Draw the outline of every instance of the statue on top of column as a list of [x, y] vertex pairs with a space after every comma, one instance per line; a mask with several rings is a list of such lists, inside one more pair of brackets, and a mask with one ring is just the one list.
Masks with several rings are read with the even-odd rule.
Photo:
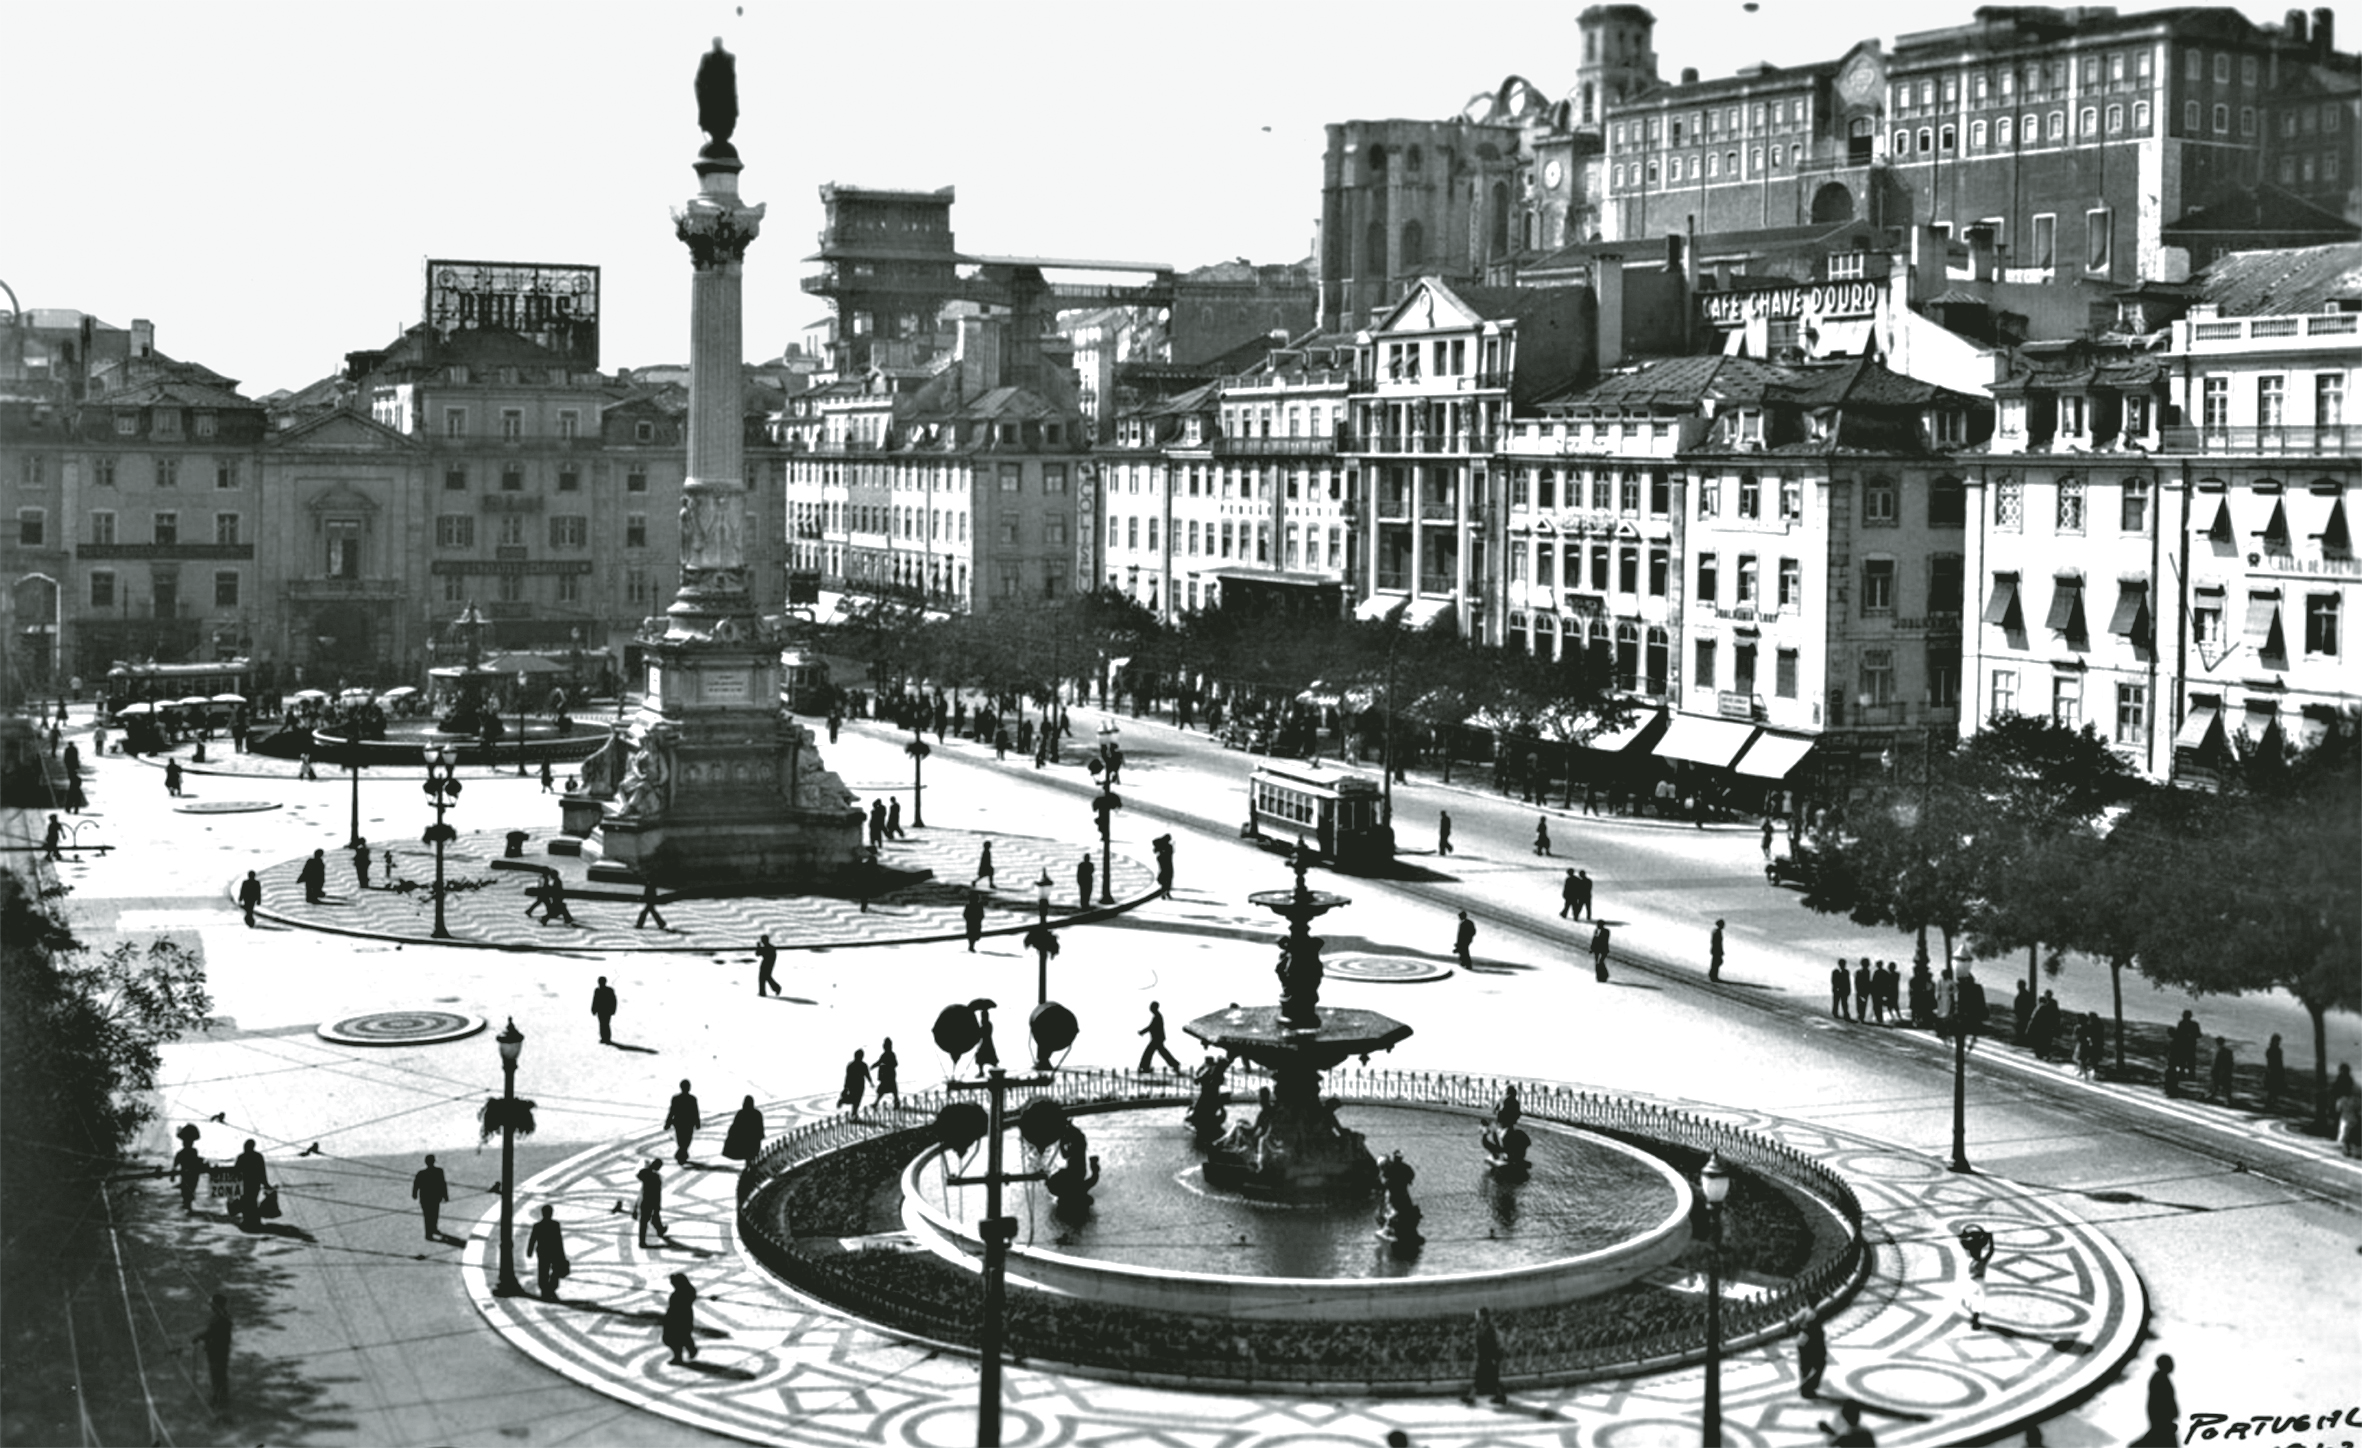
[[724, 48], [721, 38], [716, 36], [712, 49], [701, 58], [694, 83], [699, 112], [699, 126], [709, 137], [709, 141], [700, 154], [715, 159], [735, 159], [736, 153], [731, 141], [738, 115], [734, 56]]

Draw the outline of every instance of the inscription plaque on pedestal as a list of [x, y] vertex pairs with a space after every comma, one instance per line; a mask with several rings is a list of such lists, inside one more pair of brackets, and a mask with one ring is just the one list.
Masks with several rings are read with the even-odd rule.
[[701, 674], [701, 696], [704, 700], [720, 702], [745, 701], [750, 695], [749, 674], [741, 671], [708, 671]]

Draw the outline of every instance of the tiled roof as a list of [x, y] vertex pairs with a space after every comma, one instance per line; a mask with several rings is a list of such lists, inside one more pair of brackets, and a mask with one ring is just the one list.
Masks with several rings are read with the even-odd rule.
[[2223, 316], [2297, 314], [2324, 310], [2328, 303], [2343, 299], [2362, 300], [2362, 242], [2346, 242], [2298, 249], [2235, 252], [2217, 259], [2198, 280], [2206, 300], [2214, 302]]
[[168, 379], [138, 384], [93, 400], [107, 407], [139, 407], [156, 406], [225, 409], [255, 408], [258, 404], [229, 390], [178, 379]]
[[1776, 364], [1740, 357], [1716, 355], [1671, 358], [1601, 380], [1588, 387], [1563, 393], [1548, 399], [1549, 405], [1588, 408], [1689, 407], [1708, 395], [1733, 400], [1749, 400], [1761, 396], [1767, 386], [1793, 380], [1794, 374]]

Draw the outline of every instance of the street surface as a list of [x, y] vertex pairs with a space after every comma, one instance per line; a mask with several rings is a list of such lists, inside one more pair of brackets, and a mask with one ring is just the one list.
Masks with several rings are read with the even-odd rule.
[[[305, 1234], [247, 1239], [215, 1218], [125, 1233], [134, 1281], [120, 1297], [98, 1279], [72, 1304], [82, 1348], [139, 1322], [145, 1373], [174, 1442], [715, 1442], [559, 1375], [503, 1344], [469, 1306], [456, 1248], [422, 1245], [407, 1186], [421, 1152], [440, 1152], [455, 1186], [444, 1229], [464, 1235], [490, 1205], [500, 1157], [477, 1143], [475, 1107], [501, 1080], [489, 1034], [433, 1046], [352, 1048], [319, 1040], [314, 1026], [360, 1012], [433, 1008], [515, 1021], [528, 1034], [517, 1090], [539, 1101], [539, 1132], [518, 1152], [521, 1181], [601, 1145], [655, 1137], [678, 1078], [692, 1077], [714, 1134], [744, 1093], [763, 1103], [830, 1097], [849, 1051], [896, 1037], [908, 1086], [942, 1076], [926, 1030], [941, 1003], [991, 995], [1016, 1031], [1034, 990], [1035, 962], [1012, 934], [898, 946], [781, 940], [780, 997], [754, 1002], [751, 947], [657, 954], [463, 949], [240, 923], [228, 893], [242, 874], [325, 849], [339, 885], [350, 795], [345, 779], [191, 773], [185, 801], [166, 797], [158, 770], [113, 756], [98, 767], [83, 840], [124, 847], [59, 865], [67, 914], [87, 942], [165, 933], [204, 949], [222, 1028], [170, 1050], [154, 1159], [181, 1121], [206, 1122], [203, 1150], [222, 1158], [255, 1135]], [[1494, 795], [1475, 773], [1461, 788], [1419, 777], [1395, 790], [1397, 827], [1419, 879], [1314, 878], [1354, 903], [1324, 920], [1328, 954], [1415, 957], [1442, 970], [1417, 984], [1333, 977], [1323, 1002], [1382, 1010], [1416, 1029], [1383, 1065], [1410, 1070], [1531, 1076], [1801, 1119], [1943, 1161], [1950, 1151], [1951, 1057], [1928, 1035], [1830, 1020], [1825, 977], [1835, 954], [1910, 961], [1910, 941], [1810, 914], [1763, 880], [1756, 831], [1552, 816], [1553, 859], [1531, 854], [1535, 809]], [[2171, 1351], [2184, 1414], [2320, 1411], [2362, 1403], [2362, 1292], [2354, 1269], [2362, 1166], [2239, 1109], [2161, 1098], [2154, 1088], [2087, 1084], [2002, 1044], [1986, 1044], [1969, 1062], [1966, 1150], [1977, 1171], [2018, 1183], [2114, 1238], [2146, 1286], [2150, 1335], [2106, 1387], [2042, 1422], [2051, 1445], [2120, 1443], [2139, 1433], [2150, 1360]], [[1118, 718], [1126, 761], [1114, 850], [1142, 862], [1160, 832], [1179, 841], [1176, 898], [1064, 931], [1049, 990], [1084, 1022], [1072, 1064], [1131, 1065], [1151, 998], [1176, 1022], [1227, 1003], [1274, 1000], [1274, 920], [1243, 897], [1287, 883], [1281, 856], [1238, 839], [1250, 758], [1162, 725]], [[1087, 776], [1073, 762], [1045, 772], [954, 740], [926, 763], [930, 825], [1038, 840], [1045, 855], [1096, 849]], [[216, 1424], [170, 1365], [203, 1316], [181, 1320], [217, 1281], [241, 1295], [240, 1360], [257, 1383], [238, 1422]], [[1585, 1398], [1568, 1421], [1501, 1420], [1420, 1406], [1414, 1441], [1607, 1442], [1614, 1411]], [[2249, 1061], [2280, 1031], [2294, 1081], [2310, 1071], [2310, 1025], [2293, 1001], [2260, 997], [2189, 1003]], [[556, 805], [531, 781], [473, 769], [454, 826], [555, 831]], [[855, 723], [822, 756], [866, 800], [911, 783], [895, 730]], [[1579, 864], [1599, 880], [1598, 913], [1616, 932], [1615, 980], [1595, 984], [1573, 927], [1556, 919], [1560, 871]], [[120, 1353], [84, 1366], [103, 1442], [149, 1437], [139, 1368]], [[361, 782], [363, 833], [410, 842], [432, 817], [413, 773]], [[1284, 1416], [1302, 1441], [1365, 1441], [1387, 1406], [1365, 1403], [1324, 1438], [1336, 1405], [1310, 1402]], [[2077, 963], [2048, 984], [2069, 1008], [2107, 1010], [2105, 974]], [[587, 999], [599, 974], [620, 992], [616, 1047], [599, 1046]], [[1730, 921], [1722, 984], [1704, 982], [1706, 933], [1717, 916]], [[1454, 909], [1480, 924], [1472, 971], [1450, 961]], [[2169, 1021], [2184, 1003], [2132, 982], [2127, 1011]], [[2332, 1019], [2331, 1061], [2362, 1058], [2362, 1021]], [[1456, 854], [1431, 855], [1436, 809], [1453, 812]], [[1762, 1441], [1815, 1442], [1805, 1420], [1762, 1425]], [[1741, 1376], [1793, 1358], [1782, 1343], [1732, 1365]], [[1099, 715], [1076, 709], [1069, 761], [1093, 738]], [[1995, 1007], [2007, 1009], [2010, 969], [1980, 969]], [[965, 1442], [974, 1423], [943, 1413], [926, 1433]], [[180, 812], [226, 801], [281, 806], [225, 815]], [[10, 842], [35, 838], [38, 816], [16, 816]], [[928, 1371], [972, 1383], [972, 1362]], [[848, 1419], [810, 1441], [861, 1435]], [[844, 1391], [882, 1402], [877, 1382]], [[42, 1425], [71, 1442], [73, 1419]]]

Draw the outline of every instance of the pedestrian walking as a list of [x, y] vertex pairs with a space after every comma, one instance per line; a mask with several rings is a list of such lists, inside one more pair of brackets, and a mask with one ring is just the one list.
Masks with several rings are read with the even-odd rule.
[[1471, 948], [1478, 931], [1464, 909], [1458, 912], [1457, 923], [1453, 948], [1460, 968], [1465, 971], [1472, 967]]
[[2164, 1080], [2164, 1093], [2169, 1097], [2174, 1096], [2176, 1083], [2181, 1075], [2195, 1075], [2197, 1068], [2197, 1052], [2202, 1033], [2190, 1009], [2185, 1009], [2169, 1035]]
[[[963, 906], [962, 912], [968, 953], [975, 953], [977, 944], [982, 934], [985, 915], [985, 906], [982, 892], [971, 889]], [[1085, 890], [1087, 896], [1087, 884]]]
[[262, 888], [255, 871], [249, 870], [245, 879], [238, 887], [237, 898], [243, 914], [244, 924], [249, 928], [255, 928], [255, 913], [262, 900]]
[[991, 842], [987, 839], [981, 846], [979, 861], [974, 881], [988, 884], [997, 889]]
[[1763, 817], [1760, 833], [1760, 847], [1762, 855], [1767, 861], [1771, 858], [1774, 832], [1773, 819], [1768, 814]]
[[1849, 1004], [1851, 993], [1851, 975], [1845, 958], [1839, 957], [1830, 974], [1831, 1006], [1833, 1017], [1841, 1020], [1850, 1019]]
[[679, 1091], [671, 1098], [663, 1126], [674, 1131], [676, 1142], [676, 1163], [683, 1165], [689, 1164], [691, 1140], [702, 1124], [698, 1101], [691, 1089], [691, 1081], [682, 1078]]
[[1575, 868], [1570, 867], [1565, 870], [1561, 888], [1562, 906], [1559, 918], [1572, 920], [1581, 892]]
[[165, 768], [164, 775], [168, 795], [172, 797], [181, 797], [183, 790], [183, 772], [178, 760], [168, 760]]
[[1533, 847], [1534, 853], [1539, 856], [1547, 857], [1552, 854], [1551, 842], [1547, 824], [1547, 815], [1538, 817]]
[[248, 1232], [260, 1231], [262, 1200], [265, 1192], [269, 1190], [266, 1162], [257, 1149], [254, 1138], [245, 1139], [242, 1151], [233, 1164], [233, 1171], [240, 1189], [237, 1207], [240, 1226]]
[[107, 732], [103, 725], [94, 729], [94, 758], [104, 756], [107, 751]]
[[1726, 921], [1717, 918], [1710, 936], [1709, 949], [1709, 982], [1718, 982], [1725, 957], [1724, 933]]
[[2234, 1055], [2225, 1037], [2218, 1036], [2209, 1076], [2209, 1085], [2204, 1099], [2212, 1103], [2219, 1096], [2224, 1106], [2234, 1105], [2233, 1095], [2235, 1063]]
[[979, 1038], [973, 1052], [973, 1061], [980, 1071], [1000, 1064], [990, 1012], [992, 1008], [991, 1003], [987, 1001], [976, 1003]]
[[1438, 834], [1437, 855], [1442, 856], [1452, 855], [1452, 820], [1448, 811], [1439, 811], [1438, 822]]
[[2340, 1077], [2347, 1080], [2347, 1090], [2333, 1097], [2333, 1108], [2338, 1130], [2338, 1139], [2343, 1155], [2348, 1158], [2362, 1157], [2362, 1093], [2353, 1089], [2345, 1066], [2340, 1066]]
[[[2060, 1025], [2060, 1013], [2054, 991], [2046, 990], [2034, 1005], [2025, 1023], [2025, 1039], [2038, 1059], [2049, 1059], [2052, 1044], [2056, 1040]], [[2030, 990], [2024, 993], [2031, 996]]]
[[619, 1008], [617, 993], [609, 985], [606, 977], [599, 976], [591, 1001], [591, 1012], [598, 1020], [600, 1044], [612, 1044], [611, 1023]]
[[887, 836], [887, 813], [884, 801], [873, 799], [868, 818], [868, 835], [871, 848], [876, 849], [882, 846]]
[[1816, 1425], [1827, 1439], [1832, 1448], [1875, 1448], [1876, 1441], [1872, 1431], [1861, 1424], [1862, 1409], [1859, 1403], [1849, 1399], [1840, 1404], [1841, 1427], [1833, 1427], [1825, 1421]]
[[1991, 1233], [1973, 1222], [1959, 1230], [1958, 1239], [1967, 1259], [1961, 1306], [1972, 1330], [1981, 1330], [1981, 1317], [1987, 1297], [1986, 1281], [1988, 1268], [1998, 1246]]
[[60, 817], [56, 812], [49, 815], [44, 834], [43, 854], [45, 859], [51, 861], [62, 861], [61, 845], [64, 835], [64, 828]]
[[422, 1215], [425, 1241], [440, 1241], [439, 1214], [443, 1205], [450, 1197], [446, 1173], [437, 1164], [436, 1155], [427, 1154], [421, 1169], [414, 1174], [412, 1196], [419, 1204]]
[[1166, 1025], [1159, 1002], [1152, 1001], [1149, 1008], [1150, 1013], [1148, 1023], [1137, 1034], [1148, 1038], [1136, 1069], [1141, 1075], [1150, 1072], [1154, 1059], [1161, 1057], [1169, 1071], [1178, 1075], [1182, 1068], [1167, 1046]]
[[669, 931], [669, 926], [658, 909], [659, 897], [656, 883], [652, 877], [643, 877], [642, 905], [633, 928], [640, 929], [653, 917], [658, 930]]
[[1825, 1332], [1819, 1319], [1808, 1312], [1803, 1317], [1798, 1348], [1799, 1395], [1806, 1399], [1816, 1399], [1828, 1364], [1828, 1350]]
[[1604, 923], [1597, 923], [1591, 940], [1590, 951], [1594, 964], [1596, 981], [1604, 983], [1610, 979], [1608, 964], [1611, 946], [1610, 931]]
[[212, 1298], [210, 1318], [205, 1328], [193, 1337], [192, 1341], [203, 1349], [208, 1365], [211, 1383], [211, 1407], [225, 1412], [229, 1406], [229, 1362], [233, 1331], [233, 1323], [225, 1294], [215, 1293]]
[[695, 1341], [694, 1306], [697, 1294], [686, 1273], [674, 1272], [669, 1279], [673, 1287], [663, 1315], [662, 1344], [672, 1351], [671, 1364], [682, 1364], [684, 1351], [691, 1360], [699, 1354]]
[[365, 838], [357, 838], [352, 853], [353, 866], [358, 889], [366, 892], [370, 887], [370, 878], [372, 863], [370, 846]]
[[843, 1083], [837, 1105], [848, 1110], [850, 1116], [857, 1120], [863, 1095], [870, 1083], [871, 1075], [863, 1050], [857, 1048], [844, 1070]]
[[1461, 1400], [1472, 1406], [1478, 1396], [1485, 1396], [1494, 1406], [1505, 1406], [1508, 1401], [1501, 1382], [1502, 1347], [1498, 1329], [1488, 1307], [1479, 1307], [1476, 1312], [1474, 1334], [1474, 1379], [1471, 1387]]
[[2037, 1003], [2031, 985], [2020, 980], [2017, 984], [2012, 1010], [2013, 1018], [2013, 1041], [2022, 1045], [2026, 1040]]
[[640, 1193], [637, 1211], [637, 1243], [642, 1249], [648, 1246], [647, 1235], [652, 1229], [663, 1241], [670, 1241], [663, 1218], [662, 1203], [662, 1182], [660, 1162], [652, 1157], [636, 1175], [640, 1185]]
[[1934, 1022], [1934, 988], [1927, 963], [1916, 961], [1908, 988], [1909, 995], [1908, 1004], [1911, 1024], [1918, 1028], [1926, 1028]]
[[896, 797], [888, 802], [885, 829], [887, 839], [898, 841], [906, 838], [901, 822], [900, 798]]
[[763, 1115], [755, 1104], [753, 1095], [744, 1096], [742, 1105], [734, 1115], [725, 1137], [722, 1153], [728, 1159], [749, 1163], [761, 1152], [765, 1135]]
[[2147, 1425], [2143, 1435], [2134, 1441], [2134, 1448], [2168, 1448], [2181, 1442], [2178, 1400], [2173, 1381], [2174, 1360], [2170, 1354], [2159, 1354], [2147, 1387], [2146, 1413]]
[[827, 716], [826, 722], [829, 741], [832, 746], [837, 743], [842, 722], [842, 713], [833, 707]]
[[1091, 894], [1095, 876], [1095, 866], [1090, 854], [1086, 851], [1080, 858], [1075, 871], [1078, 893], [1078, 908], [1088, 909], [1091, 904]]
[[759, 938], [755, 950], [758, 967], [757, 994], [761, 996], [783, 993], [774, 976], [778, 950], [765, 932]]
[[200, 1138], [200, 1130], [192, 1123], [185, 1123], [177, 1132], [183, 1144], [173, 1160], [172, 1169], [182, 1202], [184, 1213], [193, 1213], [195, 1194], [208, 1169], [204, 1157], [196, 1150], [195, 1143]]
[[892, 1096], [897, 1112], [901, 1107], [898, 1085], [898, 1060], [891, 1038], [884, 1038], [880, 1052], [874, 1064], [874, 1096], [881, 1106], [888, 1097]]
[[546, 794], [555, 792], [553, 767], [550, 761], [546, 758], [541, 762], [539, 774], [542, 793]]
[[528, 1237], [527, 1256], [535, 1261], [539, 1296], [546, 1302], [556, 1302], [558, 1284], [570, 1271], [561, 1228], [555, 1217], [553, 1205], [542, 1205], [540, 1219], [533, 1224]]
[[2087, 1013], [2076, 1029], [2074, 1057], [2078, 1079], [2093, 1080], [2099, 1065], [2104, 1044], [2103, 1029], [2096, 1013]]
[[1596, 919], [1593, 907], [1595, 884], [1586, 869], [1579, 868], [1575, 871], [1577, 892], [1573, 919]]
[[2285, 1064], [2280, 1035], [2276, 1033], [2271, 1036], [2265, 1052], [2264, 1089], [2266, 1111], [2276, 1111], [2278, 1098], [2285, 1088]]
[[303, 888], [306, 904], [323, 904], [326, 873], [324, 850], [316, 848], [311, 857], [299, 867], [298, 880]]
[[309, 753], [304, 753], [300, 758], [299, 779], [303, 780], [314, 781], [318, 780], [312, 757]]
[[1157, 863], [1158, 897], [1167, 899], [1171, 897], [1175, 871], [1174, 860], [1175, 844], [1170, 834], [1163, 834], [1151, 842]]
[[1853, 998], [1856, 1021], [1867, 1023], [1873, 1021], [1875, 1017], [1874, 1001], [1876, 981], [1870, 958], [1864, 957], [1858, 961], [1853, 978], [1854, 991]]
[[[70, 768], [63, 803], [67, 813], [78, 815], [88, 806], [88, 799], [78, 770]], [[70, 762], [73, 748], [69, 744], [68, 751]]]

